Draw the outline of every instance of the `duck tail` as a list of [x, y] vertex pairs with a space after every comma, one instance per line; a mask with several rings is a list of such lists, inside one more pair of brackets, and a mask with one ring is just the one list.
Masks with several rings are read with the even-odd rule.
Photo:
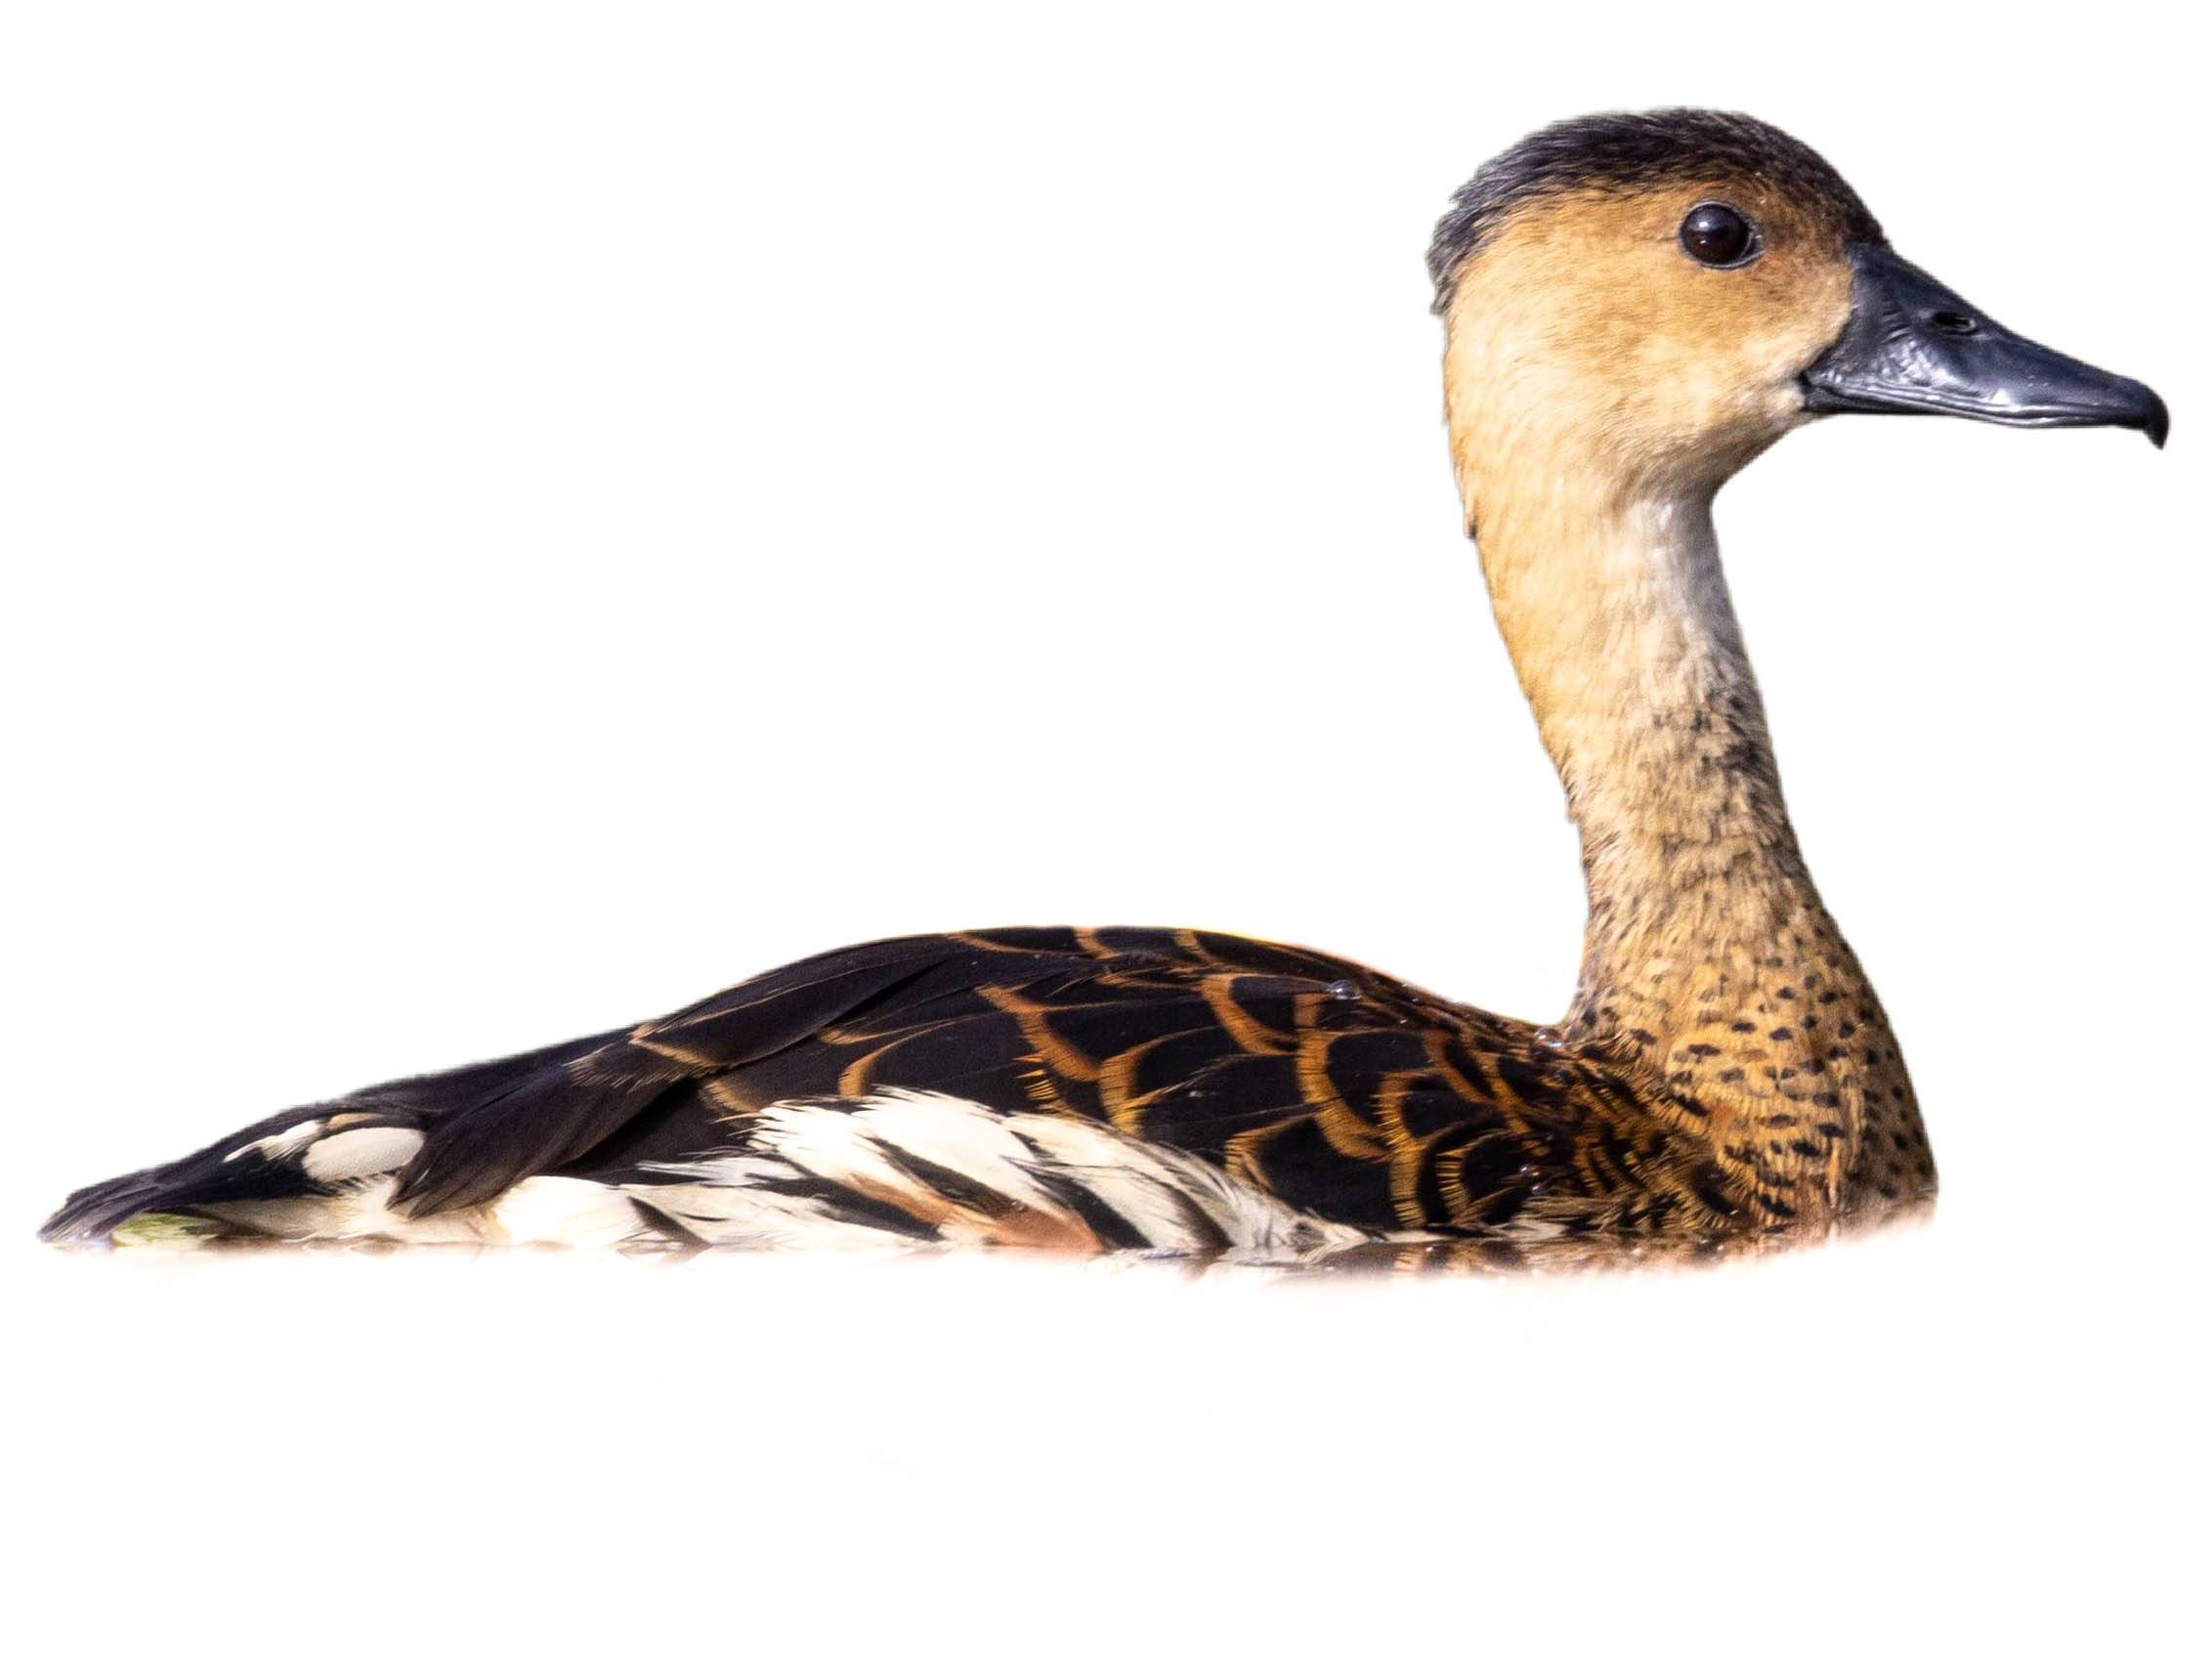
[[424, 1140], [420, 1114], [404, 1107], [376, 1108], [339, 1103], [290, 1109], [172, 1162], [93, 1184], [72, 1193], [39, 1230], [47, 1242], [186, 1245], [250, 1237], [294, 1236], [326, 1230], [320, 1219], [343, 1206], [375, 1177], [388, 1175], [410, 1160]]
[[[607, 1041], [604, 1035], [489, 1063], [377, 1086], [334, 1101], [285, 1110], [174, 1161], [92, 1184], [73, 1192], [39, 1230], [51, 1243], [188, 1246], [258, 1238], [300, 1239], [388, 1233], [401, 1217], [390, 1209], [402, 1170], [420, 1153], [433, 1127], [465, 1110], [512, 1092], [522, 1084]], [[457, 1243], [472, 1230], [457, 1216], [444, 1225], [416, 1224]]]

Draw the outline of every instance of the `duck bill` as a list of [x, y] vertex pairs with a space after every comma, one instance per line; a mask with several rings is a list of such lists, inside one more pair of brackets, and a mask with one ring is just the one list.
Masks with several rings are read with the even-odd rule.
[[2162, 448], [2170, 425], [2165, 404], [2149, 387], [2060, 354], [2007, 330], [1922, 271], [1882, 246], [1853, 242], [1847, 250], [1853, 269], [1852, 309], [1845, 331], [1802, 376], [1806, 407], [1812, 413], [1850, 412], [1955, 415], [1996, 423], [2033, 427], [2109, 425], [2141, 430]]

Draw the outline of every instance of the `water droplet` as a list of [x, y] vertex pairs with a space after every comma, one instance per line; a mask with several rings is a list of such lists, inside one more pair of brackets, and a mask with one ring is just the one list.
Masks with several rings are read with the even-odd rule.
[[1326, 988], [1327, 994], [1334, 999], [1340, 1000], [1352, 1000], [1358, 998], [1358, 988], [1352, 980], [1340, 978], [1330, 983]]

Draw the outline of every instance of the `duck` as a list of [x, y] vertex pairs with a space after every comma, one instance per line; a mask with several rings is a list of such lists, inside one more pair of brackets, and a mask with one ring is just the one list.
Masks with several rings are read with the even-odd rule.
[[2117, 426], [2165, 445], [2169, 414], [2155, 392], [2017, 335], [1898, 254], [1851, 186], [1807, 144], [1745, 114], [1674, 109], [1572, 118], [1532, 134], [1488, 162], [1452, 197], [1429, 245], [1450, 461], [1500, 628], [1579, 832], [1589, 913], [1571, 1006], [1549, 1023], [1491, 1014], [1330, 954], [1191, 927], [1002, 926], [867, 942], [773, 969], [664, 1017], [276, 1113], [188, 1156], [77, 1190], [44, 1225], [48, 1240], [87, 1244], [565, 1245], [650, 1251], [882, 1243], [1305, 1260], [1453, 1243], [1507, 1251], [1565, 1240], [1601, 1253], [1811, 1236], [1927, 1206], [1937, 1187], [1932, 1148], [1892, 1022], [1811, 880], [1784, 803], [1765, 712], [1720, 563], [1711, 507], [1723, 483], [1790, 431], [1843, 413], [1950, 415], [2019, 427]]

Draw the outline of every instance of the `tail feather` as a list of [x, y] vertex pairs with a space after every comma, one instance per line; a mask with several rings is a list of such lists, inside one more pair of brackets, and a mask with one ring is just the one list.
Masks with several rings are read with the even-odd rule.
[[[41, 1237], [51, 1242], [106, 1240], [131, 1219], [152, 1212], [219, 1218], [233, 1207], [329, 1197], [363, 1178], [392, 1170], [411, 1158], [422, 1143], [420, 1114], [403, 1106], [373, 1108], [341, 1102], [285, 1111], [177, 1161], [100, 1182], [73, 1193], [41, 1228]], [[250, 1231], [250, 1226], [233, 1219], [234, 1230]]]
[[415, 1160], [435, 1127], [545, 1079], [560, 1080], [570, 1062], [609, 1043], [621, 1034], [604, 1034], [468, 1067], [382, 1084], [328, 1102], [288, 1109], [178, 1160], [97, 1183], [72, 1193], [39, 1231], [48, 1242], [103, 1242], [135, 1217], [156, 1212], [201, 1218], [219, 1229], [247, 1235], [256, 1231], [245, 1206], [270, 1206], [271, 1216], [298, 1215], [298, 1201], [333, 1198], [375, 1176], [395, 1174]]

